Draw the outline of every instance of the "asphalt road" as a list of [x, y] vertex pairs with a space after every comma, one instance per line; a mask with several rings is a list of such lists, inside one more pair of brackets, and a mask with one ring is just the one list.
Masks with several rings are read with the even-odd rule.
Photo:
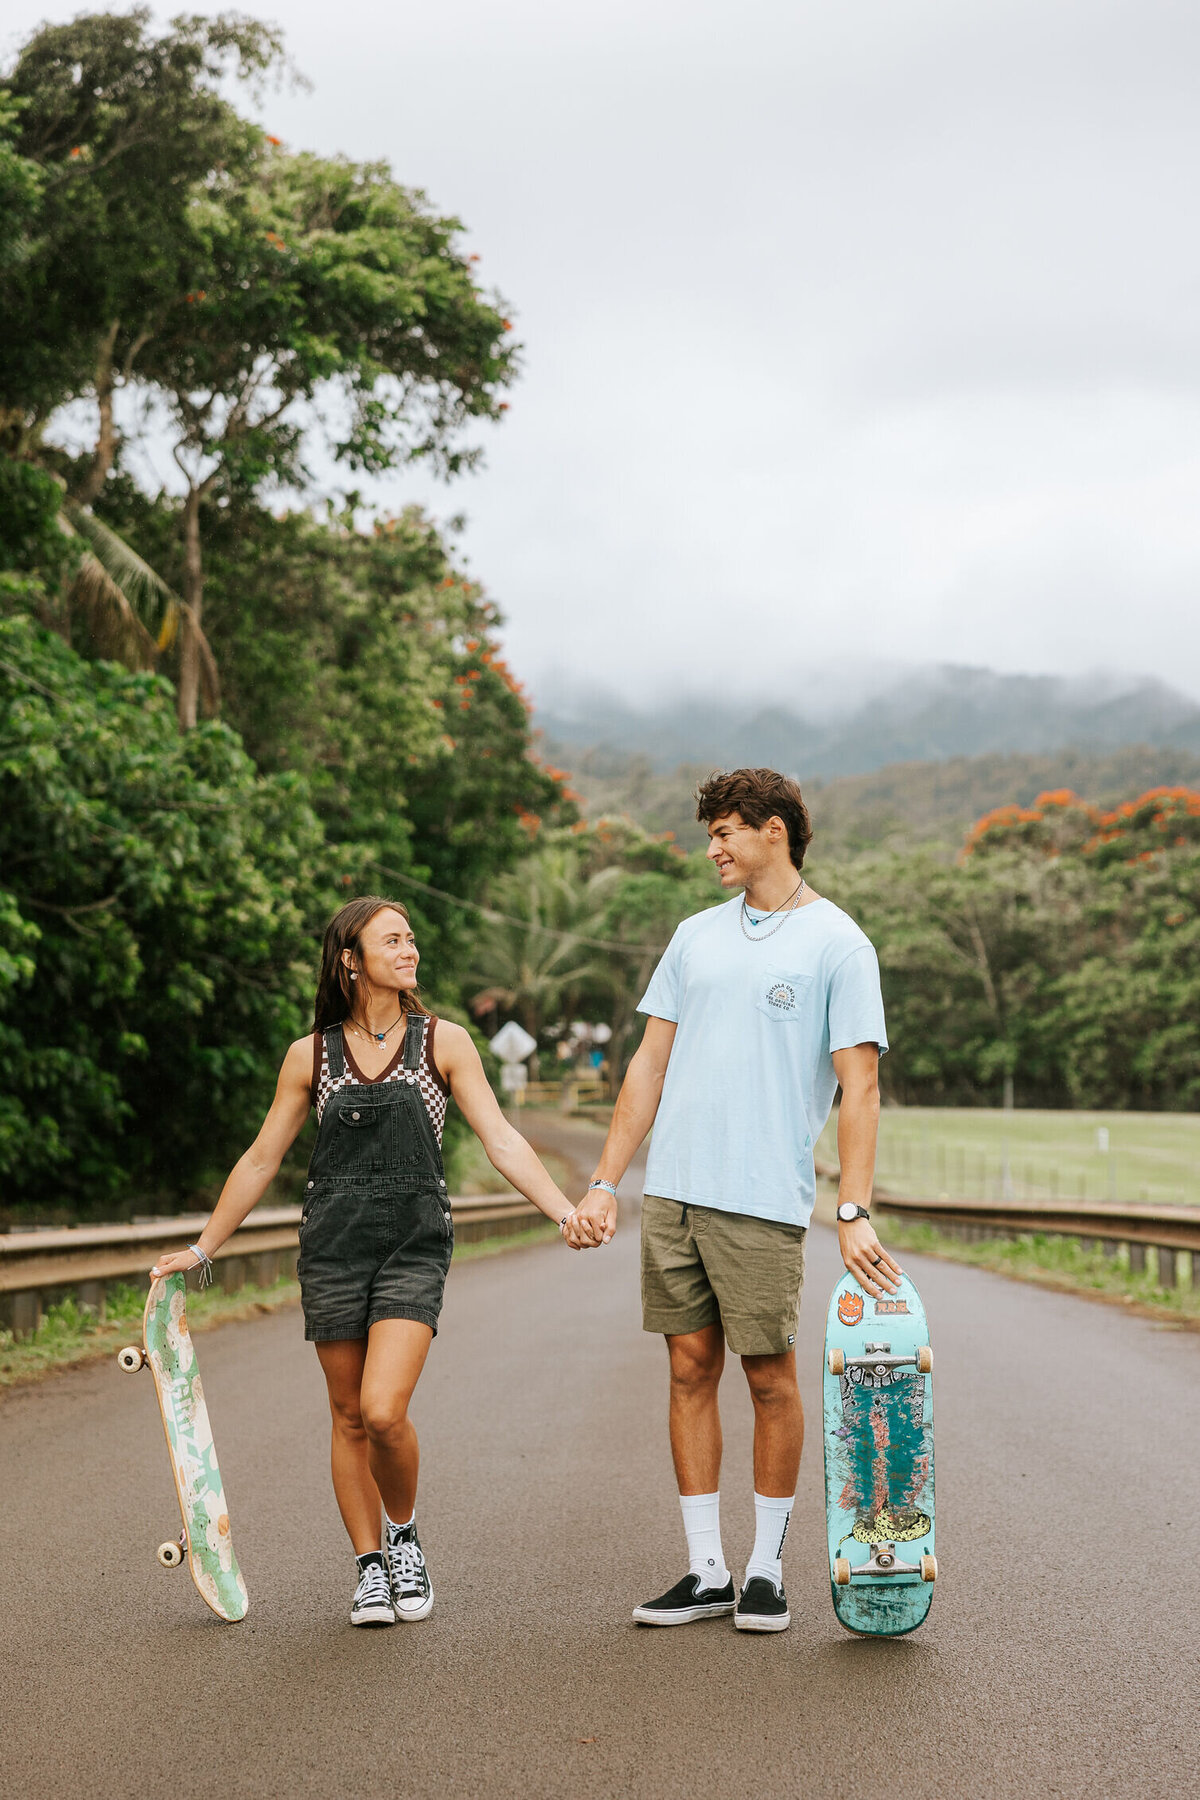
[[[202, 1336], [199, 1349], [251, 1611], [243, 1625], [223, 1626], [206, 1611], [184, 1571], [161, 1571], [153, 1549], [179, 1526], [150, 1380], [100, 1364], [16, 1393], [0, 1407], [4, 1503], [0, 1632], [4, 1795], [436, 1796], [875, 1797], [1181, 1797], [1198, 1791], [1197, 1624], [1200, 1613], [1200, 1337], [969, 1269], [911, 1258], [935, 1342], [939, 1581], [929, 1622], [911, 1639], [874, 1643], [845, 1636], [831, 1613], [825, 1558], [819, 1426], [822, 1312], [838, 1268], [833, 1233], [814, 1229], [799, 1349], [811, 1433], [784, 1568], [794, 1623], [781, 1637], [738, 1635], [728, 1620], [660, 1632], [634, 1627], [629, 1608], [674, 1581], [686, 1566], [666, 1439], [665, 1351], [639, 1330], [634, 1208], [613, 1245], [584, 1257], [552, 1243], [455, 1266], [442, 1325], [414, 1406], [424, 1452], [419, 1520], [438, 1599], [428, 1622], [367, 1633], [347, 1624], [354, 1572], [328, 1485], [325, 1397], [294, 1309]], [[724, 1545], [737, 1573], [753, 1538], [748, 1398], [736, 1363], [725, 1375]]]

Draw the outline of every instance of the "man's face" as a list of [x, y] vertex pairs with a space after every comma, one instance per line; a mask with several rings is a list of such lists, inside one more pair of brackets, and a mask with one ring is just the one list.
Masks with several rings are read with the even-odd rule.
[[711, 822], [708, 827], [710, 841], [706, 856], [717, 868], [723, 889], [734, 890], [745, 886], [772, 860], [783, 822], [774, 817], [761, 827], [749, 826], [736, 811]]

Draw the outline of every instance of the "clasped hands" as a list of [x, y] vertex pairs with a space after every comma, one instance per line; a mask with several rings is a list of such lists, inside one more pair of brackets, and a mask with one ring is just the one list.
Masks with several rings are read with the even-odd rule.
[[615, 1232], [617, 1224], [617, 1200], [604, 1189], [591, 1189], [575, 1209], [568, 1214], [561, 1232], [569, 1247], [576, 1250], [598, 1247], [610, 1241]]

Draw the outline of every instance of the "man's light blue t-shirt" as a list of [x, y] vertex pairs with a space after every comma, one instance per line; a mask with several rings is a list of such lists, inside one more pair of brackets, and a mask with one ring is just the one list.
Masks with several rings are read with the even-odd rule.
[[770, 937], [749, 942], [739, 921], [740, 897], [682, 921], [660, 961], [637, 1010], [677, 1025], [648, 1157], [645, 1190], [650, 1195], [807, 1227], [815, 1199], [814, 1146], [830, 1114], [837, 1086], [832, 1052], [866, 1042], [887, 1049], [877, 958], [868, 938], [849, 916], [825, 898], [797, 908]]

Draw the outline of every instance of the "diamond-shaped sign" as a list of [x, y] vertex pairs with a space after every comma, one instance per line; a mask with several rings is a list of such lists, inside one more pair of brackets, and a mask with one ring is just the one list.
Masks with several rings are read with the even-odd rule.
[[519, 1063], [528, 1058], [537, 1048], [537, 1040], [515, 1021], [509, 1019], [490, 1041], [491, 1050], [505, 1063]]

